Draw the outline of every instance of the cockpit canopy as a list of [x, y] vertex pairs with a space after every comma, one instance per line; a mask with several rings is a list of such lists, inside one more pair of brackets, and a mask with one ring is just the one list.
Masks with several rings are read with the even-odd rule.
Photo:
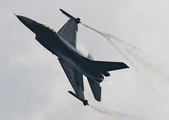
[[56, 32], [53, 28], [46, 24], [39, 22], [39, 25], [40, 23], [43, 27], [44, 26], [49, 29], [53, 31], [54, 32]]

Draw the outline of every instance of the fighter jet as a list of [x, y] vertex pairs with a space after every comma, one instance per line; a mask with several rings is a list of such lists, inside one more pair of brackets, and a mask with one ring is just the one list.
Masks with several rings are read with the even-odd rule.
[[18, 15], [16, 15], [19, 20], [27, 27], [33, 32], [35, 33], [35, 39], [48, 50], [53, 54], [57, 56], [60, 63], [68, 79], [74, 90], [74, 92], [70, 91], [68, 91], [69, 93], [81, 101], [82, 101], [85, 106], [89, 104], [87, 100], [85, 99], [84, 94], [83, 75], [86, 76], [90, 86], [95, 99], [98, 101], [101, 101], [101, 88], [100, 84], [103, 80], [105, 75], [106, 77], [110, 75], [109, 71], [122, 69], [127, 68], [129, 68], [125, 63], [121, 62], [98, 61], [94, 61], [93, 56], [89, 53], [90, 54], [86, 57], [81, 53], [77, 50], [76, 41], [76, 36], [78, 29], [78, 24], [80, 24], [80, 18], [76, 18], [72, 16], [66, 12], [64, 10], [60, 9], [61, 12], [66, 15], [69, 19], [58, 32], [54, 32], [56, 31], [47, 25], [37, 22], [36, 21], [26, 17]]

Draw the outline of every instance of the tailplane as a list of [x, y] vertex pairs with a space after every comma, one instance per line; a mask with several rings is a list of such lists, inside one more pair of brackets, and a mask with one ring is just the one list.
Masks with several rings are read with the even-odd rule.
[[92, 80], [94, 79], [87, 77], [89, 78], [87, 78], [90, 86], [95, 99], [98, 101], [101, 101], [101, 91], [100, 82], [96, 81], [98, 80]]
[[84, 57], [84, 58], [89, 65], [95, 68], [104, 75], [106, 76], [110, 76], [111, 75], [107, 72], [109, 71], [118, 70], [122, 69], [129, 68], [125, 63], [121, 62], [116, 62], [102, 61], [96, 61], [89, 59], [88, 59]]

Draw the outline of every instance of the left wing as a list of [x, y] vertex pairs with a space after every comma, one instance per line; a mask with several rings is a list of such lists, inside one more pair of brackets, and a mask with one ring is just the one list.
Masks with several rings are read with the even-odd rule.
[[76, 33], [78, 28], [77, 24], [79, 24], [74, 20], [76, 19], [69, 19], [65, 25], [59, 30], [57, 34], [60, 35], [58, 36], [67, 41], [76, 48]]
[[74, 67], [62, 59], [58, 58], [59, 61], [65, 73], [73, 88], [77, 96], [80, 97], [83, 101], [84, 99], [84, 95], [83, 90], [84, 92], [83, 78], [82, 74], [77, 71]]

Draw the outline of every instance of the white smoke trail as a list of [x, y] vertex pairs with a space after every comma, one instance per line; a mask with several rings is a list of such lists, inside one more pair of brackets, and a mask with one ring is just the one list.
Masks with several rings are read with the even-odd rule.
[[103, 114], [106, 114], [114, 116], [123, 117], [130, 118], [134, 120], [145, 120], [143, 118], [137, 117], [130, 115], [129, 115], [115, 111], [111, 110], [108, 110], [101, 108], [90, 105], [89, 104], [90, 107], [99, 112]]
[[[123, 56], [126, 55], [127, 57], [128, 62], [135, 66], [132, 67], [135, 67], [140, 75], [138, 76], [141, 76], [143, 82], [152, 90], [156, 93], [156, 94], [161, 95], [166, 98], [169, 99], [169, 75], [168, 71], [164, 65], [160, 62], [154, 59], [149, 55], [138, 48], [130, 44], [111, 35], [106, 34], [110, 37], [108, 38], [113, 38], [114, 42], [115, 45], [112, 44], [119, 52], [120, 50]], [[111, 41], [110, 41], [110, 42], [114, 43]], [[148, 75], [147, 73], [148, 71]], [[150, 76], [152, 77], [149, 77]], [[152, 79], [154, 80], [151, 80]]]
[[125, 59], [129, 61], [132, 66], [133, 66], [132, 61], [129, 59], [128, 58], [126, 55], [121, 52], [121, 50], [119, 50], [117, 46], [111, 41], [110, 35], [99, 31], [83, 23], [81, 24], [88, 28], [96, 32], [106, 38], [116, 49], [120, 54], [122, 54]]
[[130, 63], [130, 67], [134, 67], [138, 73], [139, 77], [141, 77], [143, 82], [152, 90], [157, 94], [162, 96], [168, 100], [169, 100], [169, 73], [167, 67], [160, 62], [154, 59], [149, 55], [137, 47], [122, 40], [121, 40], [114, 36], [106, 33], [101, 32], [84, 24], [82, 24], [86, 27], [92, 30], [93, 30], [106, 38], [111, 45]]

